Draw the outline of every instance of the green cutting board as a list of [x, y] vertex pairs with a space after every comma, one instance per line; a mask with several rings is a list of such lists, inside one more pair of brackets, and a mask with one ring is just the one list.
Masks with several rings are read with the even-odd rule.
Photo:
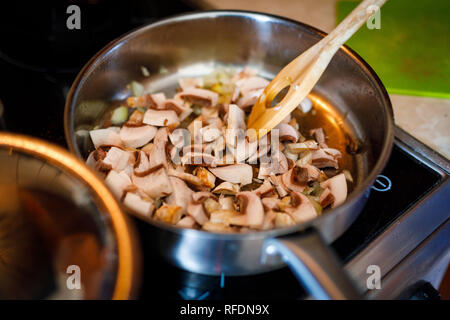
[[[366, 60], [379, 76], [386, 87], [389, 93], [444, 98], [450, 98], [450, 0], [388, 0], [381, 9], [380, 16], [380, 29], [369, 29], [365, 24], [346, 44]], [[337, 21], [341, 21], [357, 5], [358, 1], [337, 1]]]

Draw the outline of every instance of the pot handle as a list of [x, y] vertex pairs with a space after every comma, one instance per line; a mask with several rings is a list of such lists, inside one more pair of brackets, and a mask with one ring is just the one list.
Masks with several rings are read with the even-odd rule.
[[279, 254], [306, 290], [313, 298], [321, 300], [335, 299], [339, 300], [346, 299], [362, 299], [360, 295], [335, 255], [325, 242], [318, 231], [311, 227], [304, 231], [300, 231], [292, 234], [264, 240], [262, 258], [264, 263], [268, 256]]

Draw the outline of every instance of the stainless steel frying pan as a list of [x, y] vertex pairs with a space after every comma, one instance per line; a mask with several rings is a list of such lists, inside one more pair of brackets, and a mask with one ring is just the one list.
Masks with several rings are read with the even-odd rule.
[[[344, 232], [356, 218], [365, 204], [372, 184], [385, 165], [391, 151], [393, 140], [393, 115], [390, 100], [383, 85], [372, 69], [356, 54], [347, 47], [342, 47], [337, 53], [311, 95], [316, 105], [327, 111], [325, 120], [358, 141], [359, 146], [352, 156], [354, 168], [355, 187], [344, 204], [323, 214], [311, 222], [287, 228], [243, 234], [218, 234], [179, 228], [153, 221], [146, 225], [146, 233], [152, 237], [155, 248], [172, 263], [188, 271], [211, 275], [245, 275], [266, 272], [288, 265], [313, 297], [321, 299], [357, 298], [358, 294], [327, 245]], [[85, 158], [91, 147], [86, 133], [107, 108], [107, 101], [124, 98], [131, 93], [125, 87], [133, 80], [144, 81], [153, 90], [173, 91], [179, 77], [205, 75], [221, 65], [248, 66], [257, 68], [263, 76], [271, 78], [292, 59], [323, 37], [324, 33], [314, 28], [298, 22], [264, 14], [238, 11], [213, 11], [178, 16], [142, 27], [110, 43], [88, 62], [75, 80], [66, 102], [65, 121], [66, 138], [70, 148], [78, 157]], [[151, 77], [143, 77], [141, 70], [142, 65], [150, 71]]]

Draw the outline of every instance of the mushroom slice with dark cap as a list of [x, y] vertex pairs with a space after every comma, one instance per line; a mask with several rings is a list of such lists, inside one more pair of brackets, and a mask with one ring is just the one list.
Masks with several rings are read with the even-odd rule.
[[334, 198], [334, 200], [331, 206], [333, 208], [345, 202], [347, 195], [347, 185], [345, 177], [346, 176], [342, 173], [341, 173], [320, 183], [320, 186], [325, 189], [329, 189]]
[[247, 191], [237, 193], [237, 197], [240, 201], [240, 213], [246, 215], [247, 219], [247, 225], [252, 228], [261, 228], [264, 221], [264, 209], [261, 200], [258, 195], [253, 192]]
[[290, 192], [291, 202], [291, 206], [284, 209], [293, 218], [296, 223], [302, 223], [313, 219], [318, 215], [313, 205], [310, 200], [306, 196], [301, 193], [297, 192]]
[[299, 176], [298, 175], [300, 168], [296, 166], [294, 166], [294, 167], [285, 173], [281, 176], [281, 180], [284, 186], [289, 190], [295, 192], [303, 192], [306, 186], [306, 182], [302, 181], [299, 180]]
[[334, 167], [332, 168], [338, 169], [339, 167], [337, 159], [335, 157], [324, 151], [324, 149], [320, 149], [312, 151], [312, 165], [313, 165], [319, 168]]
[[175, 98], [180, 98], [184, 100], [204, 107], [208, 107], [215, 106], [218, 100], [218, 94], [215, 92], [210, 90], [197, 88], [193, 87], [189, 87], [184, 90], [176, 95]]
[[123, 170], [128, 164], [130, 157], [130, 152], [122, 150], [122, 149], [115, 147], [111, 147], [107, 153], [106, 152], [106, 157], [102, 160], [104, 164], [112, 166], [111, 167], [111, 168], [119, 172]]
[[279, 123], [274, 129], [280, 130], [279, 131], [279, 133], [278, 133], [280, 141], [288, 141], [294, 143], [298, 142], [299, 137], [299, 133], [295, 128], [288, 124], [284, 123]]
[[264, 197], [270, 195], [273, 191], [274, 190], [272, 184], [268, 181], [270, 180], [266, 180], [256, 189], [252, 191], [260, 197]]

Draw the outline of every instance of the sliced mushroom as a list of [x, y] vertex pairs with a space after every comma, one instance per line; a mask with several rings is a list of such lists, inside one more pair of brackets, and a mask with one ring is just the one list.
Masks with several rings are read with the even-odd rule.
[[218, 117], [207, 117], [206, 121], [208, 125], [210, 125], [217, 128], [217, 129], [221, 130], [223, 127], [224, 126], [223, 123], [222, 119], [221, 119]]
[[233, 210], [217, 210], [211, 213], [210, 222], [215, 223], [222, 223], [227, 225], [242, 226], [248, 226], [248, 216], [245, 215], [240, 213]]
[[168, 176], [166, 170], [162, 164], [160, 164], [151, 168], [147, 171], [145, 176], [139, 176], [133, 173], [132, 180], [135, 185], [152, 198], [160, 198], [168, 195], [172, 193], [172, 187]]
[[234, 195], [239, 192], [240, 188], [239, 189], [239, 185], [229, 182], [225, 181], [218, 185], [212, 192], [214, 193], [218, 193], [226, 195]]
[[175, 130], [169, 134], [169, 138], [172, 144], [177, 148], [183, 148], [190, 140], [190, 135], [188, 131], [180, 128]]
[[166, 146], [168, 142], [168, 133], [167, 128], [159, 128], [154, 138], [154, 144], [149, 154], [149, 158], [150, 166], [156, 166], [162, 164], [166, 168], [168, 167], [167, 158]]
[[128, 164], [130, 157], [130, 152], [128, 152], [116, 147], [111, 147], [107, 153], [105, 158], [102, 160], [104, 164], [110, 165], [112, 169], [113, 169], [119, 172], [123, 170]]
[[207, 119], [212, 118], [217, 119], [219, 115], [219, 108], [215, 107], [202, 107], [201, 110], [201, 115]]
[[234, 201], [232, 197], [220, 197], [218, 201], [219, 201], [220, 209], [223, 210], [232, 210], [234, 211], [235, 209], [234, 205]]
[[193, 110], [190, 108], [184, 105], [182, 101], [174, 99], [169, 99], [165, 101], [163, 105], [163, 109], [167, 110], [171, 110], [175, 111], [179, 119], [179, 121], [183, 121], [186, 118], [191, 114]]
[[143, 124], [143, 120], [144, 114], [143, 112], [139, 110], [135, 110], [130, 116], [128, 120], [124, 125], [124, 126], [131, 127], [135, 127], [142, 126]]
[[[88, 158], [86, 160], [86, 165], [92, 169], [96, 169], [97, 161], [98, 161], [95, 156], [95, 155], [97, 152], [97, 150], [101, 150], [102, 149], [97, 149], [89, 153]], [[107, 154], [103, 155], [106, 156], [106, 155]]]
[[240, 201], [240, 210], [241, 214], [247, 215], [247, 223], [249, 227], [256, 228], [260, 228], [264, 221], [264, 209], [260, 199], [255, 193], [247, 191], [237, 193], [237, 197]]
[[126, 173], [122, 172], [117, 173], [119, 172], [112, 170], [111, 170], [106, 177], [105, 180], [106, 185], [110, 188], [115, 196], [120, 199], [123, 195], [124, 192], [126, 188], [130, 186], [132, 183], [129, 177]]
[[287, 158], [282, 152], [278, 151], [273, 154], [272, 157], [268, 159], [269, 163], [266, 162], [261, 159], [260, 162], [260, 166], [259, 170], [258, 179], [264, 179], [270, 175], [283, 174], [287, 172], [289, 168], [289, 164]]
[[134, 148], [138, 148], [143, 146], [151, 141], [154, 137], [157, 131], [157, 128], [149, 125], [142, 125], [144, 126], [133, 127], [123, 126], [121, 129], [119, 134], [122, 141], [126, 147]]
[[148, 199], [145, 200], [141, 198], [141, 196], [135, 193], [129, 192], [127, 192], [127, 193], [123, 201], [123, 202], [125, 206], [141, 215], [146, 217], [150, 217], [152, 214], [155, 208], [153, 202]]
[[191, 145], [184, 146], [182, 150], [183, 154], [191, 153], [192, 152], [196, 153], [200, 153], [209, 152], [210, 151], [207, 144], [191, 144]]
[[217, 165], [217, 159], [213, 156], [211, 154], [198, 152], [188, 152], [183, 155], [181, 159], [181, 163], [184, 165], [195, 165], [199, 166], [216, 167]]
[[203, 203], [206, 199], [211, 198], [211, 197], [216, 198], [213, 194], [207, 191], [202, 191], [200, 192], [195, 192], [192, 196], [192, 198], [194, 202], [199, 202]]
[[189, 87], [184, 90], [176, 95], [176, 99], [178, 97], [194, 104], [200, 105], [204, 107], [208, 107], [215, 106], [218, 100], [218, 95], [216, 92], [209, 90], [191, 87]]
[[290, 214], [296, 223], [302, 223], [313, 219], [318, 215], [313, 205], [310, 200], [306, 196], [301, 193], [297, 192], [291, 192], [290, 194], [292, 207], [285, 208], [285, 211]]
[[324, 208], [328, 206], [329, 205], [334, 203], [335, 199], [329, 188], [327, 188], [323, 190], [324, 191], [320, 194], [319, 201], [320, 205]]
[[258, 97], [262, 95], [264, 91], [263, 87], [262, 89], [259, 89], [253, 90], [244, 95], [242, 95], [241, 99], [240, 97], [236, 103], [239, 107], [245, 110], [254, 105], [257, 101]]
[[243, 110], [234, 104], [230, 104], [228, 112], [227, 123], [227, 129], [225, 135], [225, 139], [228, 145], [233, 146], [231, 147], [236, 147], [237, 143], [238, 130], [246, 130], [245, 118], [245, 114]]
[[171, 110], [159, 110], [149, 109], [145, 112], [144, 116], [143, 123], [155, 126], [164, 127], [162, 126], [167, 126], [179, 123], [179, 119], [175, 111]]
[[180, 206], [174, 205], [163, 204], [161, 207], [156, 210], [155, 214], [155, 218], [164, 222], [172, 224], [175, 224], [179, 222], [182, 216], [182, 209]]
[[162, 93], [155, 93], [150, 95], [150, 99], [148, 107], [154, 109], [164, 109], [164, 103], [166, 99], [166, 98], [165, 94], [161, 92]]
[[294, 167], [285, 173], [281, 176], [281, 180], [283, 184], [288, 190], [297, 192], [301, 192], [305, 189], [306, 185], [306, 182], [302, 181], [300, 181], [298, 176], [299, 168], [300, 167], [295, 166]]
[[203, 203], [205, 209], [209, 216], [212, 212], [213, 212], [220, 209], [220, 205], [218, 201], [216, 201], [216, 199], [212, 197], [208, 197]]
[[176, 170], [171, 168], [168, 169], [168, 174], [171, 176], [173, 176], [181, 179], [187, 182], [192, 185], [200, 187], [201, 186], [203, 186], [203, 183], [201, 179], [196, 176], [193, 175], [180, 170]]
[[256, 189], [252, 191], [260, 197], [264, 197], [272, 193], [273, 189], [273, 187], [269, 181], [270, 180], [265, 180], [262, 185], [261, 185]]
[[295, 153], [292, 153], [286, 148], [283, 152], [287, 159], [293, 161], [294, 163], [298, 160], [299, 154]]
[[306, 184], [310, 182], [318, 180], [321, 175], [321, 172], [317, 167], [307, 164], [306, 165], [298, 166], [297, 178], [300, 183], [302, 183]]
[[280, 141], [288, 141], [293, 143], [297, 142], [299, 138], [299, 134], [297, 130], [295, 128], [288, 124], [284, 123], [279, 123], [274, 129], [280, 130], [279, 131], [279, 133], [278, 133]]
[[145, 94], [141, 96], [127, 98], [127, 102], [128, 106], [133, 107], [146, 107], [156, 109], [160, 109], [162, 108], [162, 104], [166, 98], [165, 97], [164, 93], [157, 93], [155, 94]]
[[99, 148], [102, 146], [115, 146], [120, 147], [122, 146], [122, 142], [119, 135], [120, 129], [119, 127], [108, 127], [110, 128], [101, 129], [97, 129], [89, 131], [90, 136], [95, 148]]
[[280, 200], [278, 198], [274, 197], [268, 197], [261, 199], [263, 206], [266, 210], [275, 210], [279, 209], [278, 204]]
[[326, 153], [334, 157], [335, 159], [340, 158], [342, 157], [342, 153], [338, 150], [333, 148], [323, 148], [322, 150]]
[[317, 150], [320, 148], [319, 147], [316, 141], [312, 140], [308, 140], [303, 142], [298, 143], [294, 143], [286, 144], [287, 149], [291, 152], [294, 153], [299, 153], [312, 150]]
[[312, 162], [312, 152], [309, 151], [302, 153], [301, 157], [294, 163], [298, 166], [301, 166], [309, 164], [313, 163]]
[[332, 168], [338, 169], [339, 167], [337, 159], [331, 155], [327, 153], [322, 149], [318, 149], [320, 150], [314, 150], [311, 155], [311, 164], [319, 168], [334, 167]]
[[331, 207], [333, 208], [345, 202], [347, 195], [347, 185], [345, 177], [346, 176], [342, 173], [341, 173], [320, 183], [320, 186], [325, 189], [329, 189], [334, 198], [334, 200]]
[[187, 212], [197, 223], [201, 225], [205, 224], [208, 220], [204, 207], [202, 202], [190, 201], [187, 207]]
[[150, 143], [141, 148], [141, 151], [145, 152], [148, 156], [150, 154], [152, 149], [153, 149], [154, 145], [153, 143]]
[[138, 151], [137, 154], [134, 165], [133, 172], [134, 173], [138, 175], [142, 176], [146, 175], [148, 170], [150, 169], [150, 165], [148, 157], [146, 153], [142, 151]]
[[283, 177], [281, 176], [272, 175], [268, 177], [271, 182], [275, 187], [279, 196], [282, 197], [286, 196], [288, 193], [288, 192], [281, 179]]
[[[266, 230], [271, 229], [275, 226], [275, 220], [277, 216], [277, 213], [274, 211], [270, 210], [268, 211], [267, 211], [265, 215], [263, 224], [261, 228], [262, 230]], [[267, 197], [266, 199], [268, 199]]]
[[150, 94], [144, 94], [146, 95], [128, 97], [126, 101], [129, 107], [133, 108], [136, 107], [148, 107], [150, 104], [150, 98], [151, 100]]
[[193, 172], [201, 181], [203, 186], [205, 186], [209, 188], [214, 188], [215, 184], [216, 177], [204, 167], [197, 167]]
[[325, 140], [325, 134], [323, 129], [321, 128], [318, 128], [310, 130], [310, 135], [313, 135], [321, 148], [328, 148], [328, 147]]
[[206, 142], [210, 142], [214, 141], [222, 135], [221, 131], [216, 127], [213, 125], [207, 125], [209, 126], [202, 127], [199, 131], [199, 133], [202, 139], [202, 141]]
[[233, 183], [238, 183], [242, 185], [246, 185], [252, 183], [253, 173], [252, 167], [247, 164], [235, 164], [232, 165], [214, 168], [209, 169], [215, 176], [222, 180]]
[[288, 214], [279, 212], [276, 212], [276, 216], [274, 222], [275, 227], [277, 228], [281, 228], [295, 225], [296, 224], [292, 217]]
[[185, 216], [176, 224], [178, 227], [187, 228], [194, 228], [196, 224], [195, 220], [191, 217], [189, 216]]
[[246, 95], [258, 89], [264, 89], [269, 83], [269, 81], [263, 78], [256, 76], [252, 76], [250, 77], [246, 77], [236, 81], [235, 83], [238, 88], [239, 86], [239, 89], [242, 94], [242, 95]]
[[173, 204], [181, 207], [181, 213], [185, 215], [187, 206], [191, 199], [192, 195], [194, 192], [186, 185], [184, 181], [176, 177], [169, 176], [169, 178], [172, 188], [172, 192], [166, 199], [167, 204]]
[[202, 230], [203, 229], [210, 232], [225, 233], [231, 233], [236, 231], [237, 230], [225, 224], [219, 223], [213, 223], [209, 221], [208, 221], [202, 226]]

